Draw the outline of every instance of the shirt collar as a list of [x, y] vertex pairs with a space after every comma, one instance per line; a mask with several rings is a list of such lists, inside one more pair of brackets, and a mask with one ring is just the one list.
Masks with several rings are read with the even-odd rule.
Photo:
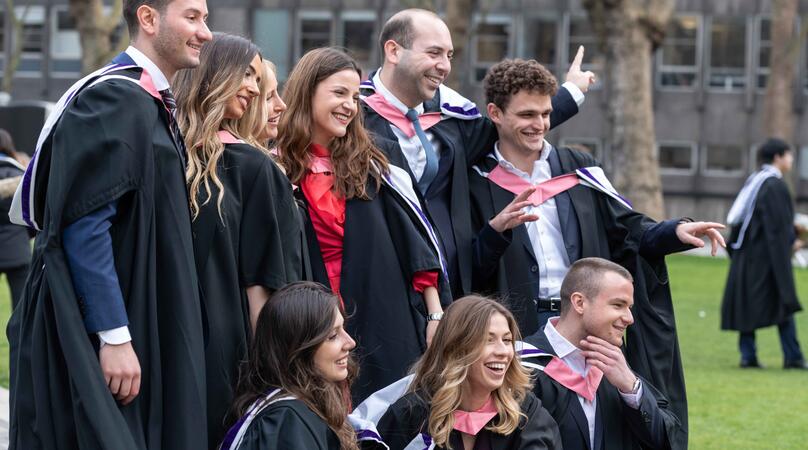
[[[498, 164], [507, 170], [525, 176], [529, 176], [532, 174], [527, 174], [517, 168], [500, 153], [499, 148], [499, 141], [496, 141], [494, 145], [494, 152], [488, 156], [496, 160]], [[553, 147], [547, 140], [544, 140], [542, 151], [537, 160], [534, 164], [534, 170], [535, 172], [535, 163], [542, 162], [546, 162]]]
[[137, 65], [147, 71], [153, 82], [155, 87], [158, 91], [162, 91], [171, 87], [169, 82], [161, 70], [148, 57], [135, 47], [129, 46], [125, 51]]
[[[380, 76], [382, 68], [380, 68], [375, 74], [372, 81], [375, 88], [376, 92], [383, 96], [388, 102], [399, 110], [404, 114], [410, 109], [385, 87]], [[419, 115], [423, 114], [424, 110], [423, 102], [414, 107], [414, 108]]]
[[562, 359], [576, 352], [580, 352], [580, 350], [557, 331], [555, 325], [559, 319], [558, 317], [553, 317], [548, 320], [544, 329], [544, 333], [557, 356]]

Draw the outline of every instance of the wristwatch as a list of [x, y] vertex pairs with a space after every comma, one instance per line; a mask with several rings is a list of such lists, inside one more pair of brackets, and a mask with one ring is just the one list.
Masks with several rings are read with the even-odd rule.
[[440, 313], [433, 313], [427, 314], [426, 319], [427, 317], [427, 321], [440, 321], [443, 317], [444, 313], [442, 312], [438, 312]]
[[639, 377], [636, 377], [634, 383], [630, 392], [629, 393], [633, 395], [636, 395], [639, 391], [641, 385], [641, 381]]

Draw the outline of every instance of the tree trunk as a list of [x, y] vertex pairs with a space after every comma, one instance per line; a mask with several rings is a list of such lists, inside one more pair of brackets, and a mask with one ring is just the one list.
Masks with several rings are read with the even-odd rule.
[[799, 42], [795, 33], [795, 17], [797, 17], [797, 0], [772, 0], [772, 6], [771, 37], [770, 74], [767, 80], [766, 93], [764, 100], [763, 130], [766, 135], [783, 139], [792, 143], [794, 136], [793, 86], [795, 78]]
[[454, 55], [452, 61], [452, 70], [444, 83], [456, 90], [463, 91], [467, 81], [464, 77], [468, 77], [470, 67], [469, 54], [466, 50], [469, 39], [469, 34], [472, 22], [472, 13], [475, 9], [476, 4], [475, 0], [447, 0], [446, 5], [446, 23], [450, 31], [454, 50]]
[[113, 48], [111, 40], [112, 34], [121, 20], [122, 14], [122, 0], [114, 0], [112, 10], [108, 15], [103, 12], [103, 0], [70, 0], [70, 13], [75, 21], [77, 30], [79, 34], [82, 51], [82, 73], [87, 74], [106, 64], [114, 55], [124, 47], [128, 39], [122, 39], [117, 48]]
[[661, 44], [667, 24], [673, 9], [673, 0], [583, 0], [592, 26], [598, 36], [600, 47], [605, 54], [604, 85], [609, 107], [607, 114], [611, 131], [609, 142], [614, 165], [613, 180], [615, 187], [633, 203], [634, 209], [658, 220], [664, 217], [664, 208], [656, 147], [652, 98], [652, 52]]

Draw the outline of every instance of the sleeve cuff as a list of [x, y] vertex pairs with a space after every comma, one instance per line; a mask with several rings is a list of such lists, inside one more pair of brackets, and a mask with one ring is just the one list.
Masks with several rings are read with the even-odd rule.
[[118, 345], [126, 343], [131, 341], [131, 336], [127, 326], [120, 327], [108, 330], [100, 331], [97, 333], [102, 346], [106, 344], [114, 345]]
[[639, 388], [637, 393], [625, 393], [618, 391], [623, 400], [627, 406], [633, 409], [638, 409], [642, 398], [643, 388], [642, 380], [641, 379]]
[[566, 88], [579, 107], [584, 103], [585, 97], [584, 93], [578, 87], [578, 86], [571, 82], [566, 82], [562, 84], [562, 88]]

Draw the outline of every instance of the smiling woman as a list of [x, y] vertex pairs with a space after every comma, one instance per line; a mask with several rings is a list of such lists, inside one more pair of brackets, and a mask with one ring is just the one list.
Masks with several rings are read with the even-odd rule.
[[257, 47], [242, 37], [216, 33], [211, 43], [203, 47], [198, 68], [178, 72], [175, 81], [178, 108], [177, 121], [185, 137], [188, 159], [187, 179], [193, 223], [194, 253], [211, 338], [206, 347], [208, 427], [210, 448], [216, 448], [225, 433], [224, 418], [232, 400], [239, 362], [246, 358], [249, 339], [257, 317], [270, 292], [302, 277], [301, 248], [302, 238], [299, 218], [289, 182], [265, 150], [246, 143], [255, 141], [256, 127], [248, 127], [247, 134], [239, 134], [240, 122], [246, 117], [260, 116], [263, 108], [259, 88], [265, 73]]
[[[530, 381], [527, 371], [515, 356], [514, 342], [521, 337], [513, 315], [504, 307], [491, 299], [477, 296], [469, 296], [457, 300], [449, 307], [430, 347], [413, 368], [414, 377], [407, 394], [394, 403], [377, 423], [377, 433], [387, 448], [416, 448], [416, 444], [434, 443], [436, 449], [478, 449], [501, 450], [561, 448], [558, 428], [539, 400], [529, 391]], [[367, 440], [367, 444], [373, 445], [374, 440]]]

